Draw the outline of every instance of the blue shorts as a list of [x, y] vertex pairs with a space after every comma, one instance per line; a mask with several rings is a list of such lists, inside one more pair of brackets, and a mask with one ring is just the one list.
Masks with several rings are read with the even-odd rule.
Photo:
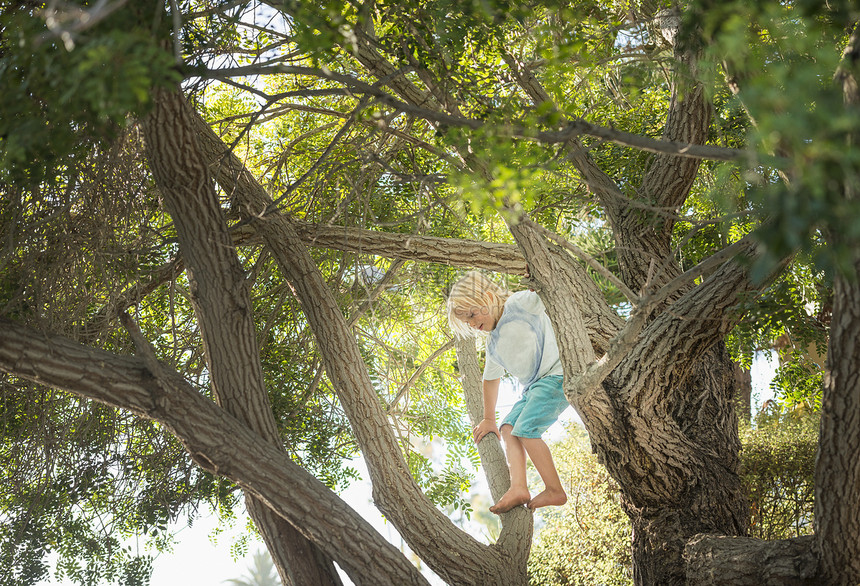
[[547, 429], [557, 420], [559, 416], [570, 404], [565, 397], [562, 386], [563, 377], [559, 375], [551, 375], [538, 380], [525, 390], [522, 397], [514, 404], [511, 410], [501, 423], [500, 428], [505, 425], [512, 425], [512, 435], [525, 438], [540, 438]]

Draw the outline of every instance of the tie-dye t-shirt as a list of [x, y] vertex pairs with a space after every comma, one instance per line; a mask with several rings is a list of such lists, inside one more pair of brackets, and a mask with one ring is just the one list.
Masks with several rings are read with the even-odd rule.
[[507, 372], [513, 376], [526, 388], [541, 378], [551, 375], [563, 375], [556, 339], [544, 305], [537, 293], [530, 291], [523, 291], [512, 294], [506, 301], [502, 315], [486, 340], [487, 357], [483, 377], [486, 381], [499, 378]]

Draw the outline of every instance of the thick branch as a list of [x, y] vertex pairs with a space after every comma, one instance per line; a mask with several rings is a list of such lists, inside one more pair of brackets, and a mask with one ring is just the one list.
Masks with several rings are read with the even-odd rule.
[[578, 280], [572, 269], [574, 263], [566, 259], [556, 258], [549, 253], [549, 247], [531, 221], [522, 221], [515, 224], [510, 222], [509, 227], [529, 262], [531, 280], [537, 286], [537, 290], [545, 305], [554, 329], [565, 374], [565, 392], [572, 405], [579, 411], [586, 398], [576, 394], [571, 385], [594, 359], [594, 352], [587, 335], [581, 312], [581, 299], [576, 293], [578, 286]]
[[260, 217], [260, 211], [270, 209], [272, 201], [268, 194], [200, 117], [193, 113], [199, 138], [215, 170], [217, 180], [236, 201], [245, 218], [261, 235], [293, 287], [316, 338], [328, 376], [336, 390], [364, 455], [373, 485], [374, 501], [419, 556], [449, 583], [470, 585], [480, 578], [488, 583], [504, 582], [503, 566], [496, 550], [483, 545], [455, 527], [422, 493], [412, 477], [391, 431], [385, 412], [379, 402], [355, 340], [322, 276], [298, 236], [290, 219], [277, 211]]
[[[707, 138], [711, 109], [705, 95], [704, 86], [691, 78], [691, 71], [695, 66], [696, 55], [676, 51], [676, 65], [672, 72], [672, 92], [669, 108], [661, 141], [671, 144], [690, 144], [706, 151], [712, 149], [720, 150], [723, 148], [703, 145]], [[699, 167], [699, 161], [693, 158], [673, 156], [679, 154], [663, 151], [656, 156], [644, 178], [638, 194], [640, 200], [652, 202], [657, 206], [672, 208], [681, 205], [686, 199]], [[741, 155], [742, 151], [730, 149], [738, 153], [737, 161], [749, 160], [750, 154]], [[665, 230], [671, 230], [671, 223], [667, 224]]]
[[416, 261], [438, 263], [450, 266], [469, 267], [522, 276], [527, 275], [526, 262], [515, 245], [418, 235], [382, 232], [336, 226], [312, 225], [295, 223], [296, 234], [309, 246]]
[[[153, 109], [143, 123], [149, 165], [176, 227], [184, 260], [187, 267], [193, 305], [201, 330], [212, 386], [219, 404], [274, 446], [282, 447], [263, 378], [250, 298], [245, 283], [245, 276], [237, 256], [205, 161], [201, 155], [190, 116], [180, 93], [157, 89]], [[300, 584], [341, 584], [340, 579], [332, 563], [319, 554], [312, 545], [282, 518], [260, 515], [263, 507], [251, 502], [248, 507], [268, 546], [283, 582]]]
[[[466, 268], [475, 268], [519, 275], [527, 275], [525, 259], [519, 249], [514, 245], [404, 234], [398, 234], [334, 226], [294, 224], [297, 233], [307, 245], [386, 257], [437, 263]], [[577, 292], [584, 321], [593, 346], [599, 351], [605, 351], [611, 338], [616, 335], [624, 321], [609, 307], [600, 291], [581, 266], [570, 262], [570, 256], [552, 247], [550, 254], [561, 263], [569, 264], [577, 283]]]
[[[705, 351], [724, 337], [734, 326], [741, 315], [730, 312], [746, 293], [760, 289], [762, 285], [752, 283], [749, 277], [749, 267], [733, 260], [729, 260], [703, 283], [676, 301], [651, 322], [643, 333], [642, 340], [619, 367], [615, 375], [616, 382], [629, 389], [628, 394], [644, 392], [645, 388], [653, 386], [638, 384], [649, 379], [658, 380], [661, 387], [669, 389], [685, 377], [690, 367]], [[746, 241], [741, 253], [749, 254], [754, 248], [753, 243]]]
[[751, 538], [718, 536], [701, 534], [694, 537], [687, 543], [684, 553], [687, 583], [692, 586], [706, 585], [711, 586], [816, 586], [822, 583], [818, 574], [818, 555], [815, 537], [810, 535], [786, 540], [765, 541]]
[[426, 580], [405, 557], [337, 496], [289, 458], [287, 454], [251, 431], [243, 424], [197, 392], [177, 374], [162, 367], [152, 374], [140, 358], [120, 356], [81, 345], [68, 339], [43, 333], [9, 320], [0, 320], [0, 371], [41, 384], [64, 390], [162, 423], [181, 441], [196, 463], [208, 471], [231, 479], [301, 531], [305, 538], [313, 542], [353, 576], [367, 577], [367, 583], [404, 584], [426, 584]]

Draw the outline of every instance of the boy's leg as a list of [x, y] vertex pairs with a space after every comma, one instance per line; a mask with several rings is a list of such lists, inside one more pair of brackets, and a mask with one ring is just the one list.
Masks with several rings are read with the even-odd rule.
[[567, 497], [553, 461], [550, 449], [541, 438], [521, 438], [519, 440], [524, 447], [545, 485], [545, 489], [539, 494], [528, 502], [528, 506], [531, 510], [545, 506], [559, 506], [566, 503]]
[[545, 506], [564, 504], [567, 499], [553, 461], [549, 448], [541, 438], [542, 434], [557, 420], [559, 416], [569, 405], [564, 395], [561, 376], [549, 376], [535, 382], [527, 391], [527, 399], [518, 416], [512, 432], [524, 447], [545, 484], [545, 490], [529, 502], [529, 508], [533, 509]]
[[530, 502], [531, 496], [528, 490], [526, 476], [526, 452], [520, 438], [511, 434], [513, 427], [509, 424], [503, 424], [500, 430], [505, 444], [511, 480], [511, 485], [507, 492], [489, 510], [494, 513], [499, 514], [507, 512], [516, 507]]

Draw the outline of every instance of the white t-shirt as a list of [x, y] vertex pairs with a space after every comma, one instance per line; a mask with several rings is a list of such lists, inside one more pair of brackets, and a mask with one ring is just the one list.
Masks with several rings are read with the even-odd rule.
[[563, 375], [556, 338], [544, 305], [538, 294], [532, 291], [521, 291], [513, 294], [506, 300], [503, 312], [497, 323], [486, 339], [487, 356], [483, 377], [486, 381], [500, 378], [506, 371], [513, 376], [526, 388], [541, 378], [551, 375]]

